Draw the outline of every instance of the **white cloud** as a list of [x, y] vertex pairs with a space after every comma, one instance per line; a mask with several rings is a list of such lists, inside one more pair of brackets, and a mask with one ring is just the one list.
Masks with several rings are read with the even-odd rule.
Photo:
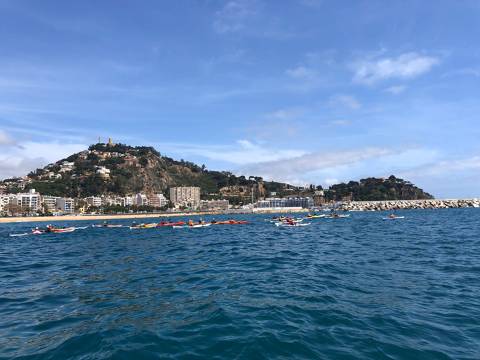
[[395, 85], [397, 86], [392, 86], [385, 89], [385, 92], [392, 93], [390, 94], [397, 95], [404, 92], [406, 90], [406, 86], [402, 85]]
[[1, 130], [0, 131], [0, 146], [5, 145], [14, 145], [15, 143], [15, 142], [5, 131]]
[[228, 33], [237, 32], [245, 28], [245, 23], [248, 18], [256, 14], [255, 1], [251, 0], [233, 0], [227, 2], [222, 9], [216, 12], [213, 27], [219, 33]]
[[310, 175], [315, 172], [321, 171], [325, 173], [335, 173], [335, 169], [343, 166], [350, 165], [369, 159], [387, 156], [393, 153], [392, 150], [384, 148], [364, 148], [364, 149], [330, 152], [314, 152], [305, 154], [287, 159], [281, 158], [276, 160], [256, 163], [241, 167], [237, 172], [249, 175], [260, 175], [267, 179], [271, 179], [299, 184], [305, 183]]
[[431, 163], [421, 167], [408, 171], [404, 172], [403, 175], [408, 176], [430, 177], [441, 176], [446, 176], [450, 174], [454, 174], [457, 172], [461, 172], [475, 170], [480, 170], [480, 155], [474, 155], [474, 156], [466, 158], [446, 160], [442, 160], [437, 162]]
[[288, 85], [287, 88], [294, 91], [300, 91], [302, 92], [309, 91], [316, 88], [321, 85], [322, 80], [317, 70], [311, 67], [301, 65], [287, 70], [286, 69], [285, 74], [292, 80], [292, 84]]
[[265, 117], [269, 119], [280, 120], [288, 120], [297, 118], [303, 114], [304, 114], [305, 110], [306, 109], [300, 108], [282, 108], [284, 109], [279, 109], [265, 115]]
[[0, 154], [0, 179], [18, 176], [22, 176], [37, 168], [47, 165], [49, 163], [57, 161], [72, 154], [86, 149], [88, 145], [82, 144], [69, 144], [57, 142], [47, 142], [43, 143], [30, 141], [28, 142], [22, 142], [17, 145], [14, 143], [9, 144]]
[[335, 95], [330, 98], [329, 103], [331, 106], [340, 107], [346, 107], [353, 110], [359, 109], [361, 106], [360, 102], [353, 96], [349, 95]]
[[318, 77], [318, 73], [314, 70], [310, 68], [303, 66], [297, 66], [297, 67], [290, 69], [286, 69], [286, 74], [290, 77], [295, 79], [306, 80], [313, 80], [317, 78]]
[[273, 161], [281, 159], [287, 159], [300, 156], [306, 153], [305, 151], [296, 149], [278, 149], [272, 148], [247, 140], [238, 140], [234, 145], [201, 145], [173, 143], [162, 143], [161, 146], [163, 152], [174, 154], [178, 156], [200, 156], [212, 160], [225, 162], [234, 165], [239, 166], [261, 162]]
[[370, 85], [378, 82], [384, 80], [396, 78], [399, 79], [408, 79], [413, 78], [430, 71], [433, 66], [439, 63], [439, 59], [434, 57], [417, 54], [417, 53], [412, 52], [403, 54], [395, 58], [379, 58], [363, 60], [355, 62], [352, 66], [354, 72], [354, 76], [353, 80], [356, 82]]

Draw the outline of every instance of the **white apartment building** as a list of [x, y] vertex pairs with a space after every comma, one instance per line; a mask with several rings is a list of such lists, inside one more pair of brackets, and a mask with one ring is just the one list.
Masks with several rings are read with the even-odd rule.
[[176, 207], [180, 206], [184, 206], [196, 209], [200, 206], [200, 187], [174, 187], [170, 189], [170, 199], [174, 205]]
[[101, 197], [93, 196], [89, 196], [91, 197], [87, 197], [84, 199], [85, 201], [89, 206], [98, 207], [102, 206], [102, 199]]
[[10, 202], [20, 206], [25, 210], [36, 211], [40, 209], [41, 201], [41, 197], [39, 193], [35, 192], [35, 189], [31, 189], [28, 193], [19, 193], [14, 195], [10, 197]]
[[135, 204], [135, 198], [132, 196], [126, 196], [122, 198], [121, 199], [121, 206], [128, 207], [126, 206], [131, 206]]
[[149, 201], [147, 196], [144, 194], [138, 193], [135, 197], [135, 205], [140, 206], [149, 205]]
[[149, 205], [155, 207], [163, 207], [167, 205], [168, 205], [168, 200], [164, 195], [160, 193], [161, 194], [153, 194], [148, 196]]
[[10, 200], [10, 196], [7, 194], [0, 194], [0, 213], [6, 211], [8, 204], [9, 206]]
[[58, 197], [45, 195], [41, 197], [44, 207], [50, 212], [55, 212], [57, 209], [57, 200], [60, 198]]
[[75, 207], [74, 199], [70, 198], [59, 198], [57, 201], [57, 208], [64, 213], [69, 214], [74, 213]]

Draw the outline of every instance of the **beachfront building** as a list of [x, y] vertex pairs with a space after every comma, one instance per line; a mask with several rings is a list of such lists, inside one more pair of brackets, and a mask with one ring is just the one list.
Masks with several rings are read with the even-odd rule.
[[70, 198], [60, 198], [58, 199], [57, 200], [57, 209], [63, 213], [66, 214], [70, 214], [74, 213], [75, 207], [75, 203], [74, 199]]
[[200, 210], [203, 211], [225, 211], [229, 209], [229, 201], [227, 200], [201, 200], [200, 203]]
[[5, 213], [10, 202], [10, 196], [7, 194], [0, 194], [0, 214], [1, 214]]
[[94, 207], [101, 207], [102, 205], [102, 198], [97, 196], [89, 196], [91, 197], [87, 197], [84, 199], [87, 204], [88, 205]]
[[120, 205], [124, 207], [126, 207], [131, 206], [135, 204], [135, 198], [132, 196], [126, 196], [120, 199]]
[[57, 209], [57, 202], [60, 197], [51, 196], [47, 195], [43, 195], [41, 198], [41, 200], [45, 210], [46, 210], [49, 212], [55, 212]]
[[256, 208], [308, 208], [313, 207], [314, 203], [313, 199], [310, 197], [288, 197], [286, 198], [266, 198], [268, 199], [258, 201], [254, 206]]
[[160, 208], [165, 206], [168, 205], [168, 200], [164, 195], [164, 194], [159, 193], [161, 194], [152, 194], [147, 197], [148, 199], [149, 205], [153, 207]]
[[147, 196], [145, 194], [139, 193], [135, 196], [135, 205], [140, 206], [145, 206], [149, 205], [149, 201]]
[[314, 202], [314, 206], [321, 206], [325, 204], [325, 195], [323, 190], [317, 190], [314, 192], [314, 196], [313, 198]]
[[200, 206], [200, 187], [171, 187], [170, 190], [170, 200], [174, 205], [176, 207], [184, 206], [189, 208], [196, 209]]
[[35, 189], [31, 189], [28, 193], [24, 193], [12, 194], [10, 197], [9, 203], [11, 204], [20, 206], [24, 210], [32, 211], [36, 211], [40, 210], [41, 198], [40, 194], [35, 191]]

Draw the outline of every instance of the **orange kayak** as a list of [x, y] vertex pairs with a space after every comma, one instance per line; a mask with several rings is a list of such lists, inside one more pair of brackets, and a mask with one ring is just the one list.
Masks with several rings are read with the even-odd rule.
[[227, 221], [222, 221], [212, 222], [212, 224], [217, 225], [231, 225], [242, 224], [246, 224], [249, 222], [242, 220], [238, 220], [240, 221], [234, 220], [225, 220]]

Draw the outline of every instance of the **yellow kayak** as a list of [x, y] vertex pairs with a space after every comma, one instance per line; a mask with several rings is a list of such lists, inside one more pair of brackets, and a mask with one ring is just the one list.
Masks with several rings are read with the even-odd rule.
[[141, 224], [133, 226], [130, 226], [130, 229], [143, 229], [154, 228], [158, 225], [155, 223], [149, 223], [147, 224]]

